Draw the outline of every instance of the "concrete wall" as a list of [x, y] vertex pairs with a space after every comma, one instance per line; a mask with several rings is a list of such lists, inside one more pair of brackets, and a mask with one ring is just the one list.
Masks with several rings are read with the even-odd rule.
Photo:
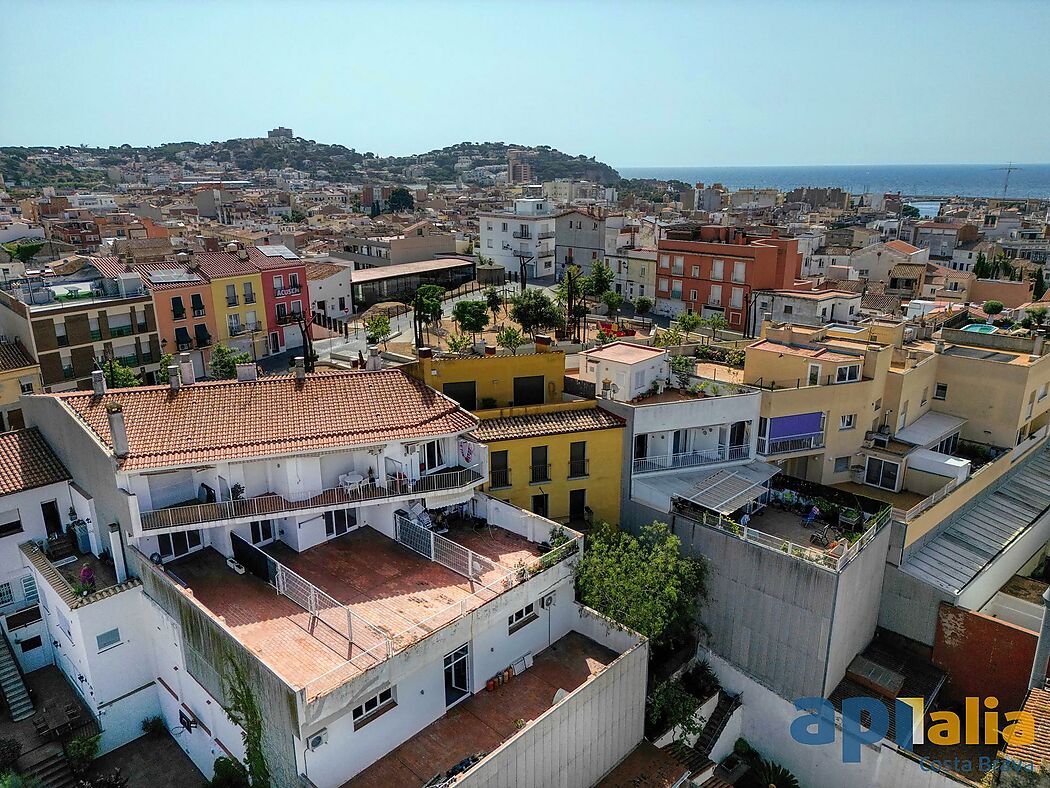
[[[535, 786], [592, 786], [627, 756], [643, 737], [648, 650], [647, 641], [631, 647], [601, 673], [577, 689], [499, 748], [460, 781], [464, 788], [531, 788]], [[581, 622], [581, 631], [591, 637], [602, 634], [594, 622]], [[613, 636], [618, 642], [624, 633], [611, 629]]]
[[893, 565], [886, 566], [882, 592], [882, 599], [878, 614], [879, 626], [929, 646], [934, 645], [937, 622], [937, 609], [941, 602], [955, 602], [950, 592], [936, 589]]

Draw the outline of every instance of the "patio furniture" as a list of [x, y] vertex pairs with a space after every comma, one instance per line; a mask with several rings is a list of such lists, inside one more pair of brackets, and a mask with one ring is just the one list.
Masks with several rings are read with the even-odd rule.
[[360, 492], [361, 485], [364, 480], [364, 476], [358, 473], [348, 473], [339, 476], [339, 483], [348, 494], [352, 491]]
[[41, 715], [33, 718], [33, 725], [36, 732], [41, 737], [47, 738], [51, 735], [51, 730], [46, 720]]

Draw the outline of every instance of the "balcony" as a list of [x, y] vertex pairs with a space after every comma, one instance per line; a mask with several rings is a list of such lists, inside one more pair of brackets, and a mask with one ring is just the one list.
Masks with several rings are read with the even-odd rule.
[[570, 459], [568, 473], [567, 479], [583, 478], [589, 476], [589, 460], [585, 458], [583, 459]]
[[537, 234], [537, 240], [543, 240], [550, 239], [554, 238], [556, 234], [555, 231], [545, 231]]
[[510, 474], [510, 469], [492, 469], [490, 472], [490, 489], [504, 489], [511, 487]]
[[229, 325], [229, 335], [232, 337], [240, 335], [246, 331], [244, 327], [238, 324], [234, 325]]
[[539, 249], [537, 256], [540, 258], [545, 258], [552, 257], [556, 254], [554, 249]]
[[111, 337], [114, 338], [129, 336], [134, 332], [130, 324], [125, 326], [109, 326], [109, 332]]
[[278, 325], [288, 325], [297, 322], [300, 315], [296, 313], [289, 314], [279, 314], [276, 321]]
[[551, 482], [550, 472], [551, 466], [548, 462], [547, 464], [530, 465], [530, 483], [534, 484], [546, 482]]
[[192, 341], [190, 342], [177, 342], [177, 347], [179, 351], [187, 351], [192, 349], [193, 345]]
[[228, 307], [238, 306], [239, 302], [239, 297], [235, 295], [233, 296], [227, 296], [226, 302]]
[[192, 312], [194, 317], [202, 317], [206, 315], [206, 309], [202, 308], [197, 309], [196, 307]]
[[180, 311], [173, 311], [172, 315], [172, 319], [175, 321], [182, 320], [186, 318], [186, 313], [184, 309]]
[[527, 240], [533, 237], [530, 231], [526, 231], [524, 232], [520, 231], [516, 231], [512, 233], [512, 237], [516, 239]]
[[825, 442], [823, 433], [812, 435], [769, 440], [759, 438], [758, 454], [764, 456], [819, 450], [824, 448]]
[[415, 496], [470, 487], [484, 480], [473, 468], [458, 468], [440, 472], [405, 482], [363, 482], [358, 485], [301, 492], [289, 497], [271, 493], [241, 499], [199, 504], [179, 505], [156, 510], [142, 511], [140, 515], [141, 531], [146, 532], [160, 529], [185, 528], [230, 521], [260, 519], [306, 511], [346, 506], [383, 499]]
[[256, 296], [252, 293], [246, 293], [244, 296], [244, 304], [248, 305], [256, 303]]
[[749, 458], [749, 445], [723, 446], [674, 454], [649, 456], [633, 459], [633, 473], [643, 473], [681, 468], [697, 467], [735, 460], [744, 460]]

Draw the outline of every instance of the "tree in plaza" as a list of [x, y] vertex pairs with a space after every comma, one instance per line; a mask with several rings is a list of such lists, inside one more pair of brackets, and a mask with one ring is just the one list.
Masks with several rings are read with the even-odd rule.
[[607, 290], [601, 296], [601, 300], [608, 310], [608, 315], [612, 321], [616, 319], [624, 302], [623, 296], [611, 290]]
[[654, 307], [654, 303], [652, 299], [644, 296], [641, 296], [635, 300], [634, 305], [635, 313], [639, 316], [644, 316], [650, 313]]
[[514, 298], [510, 312], [511, 318], [520, 325], [523, 331], [534, 338], [539, 330], [554, 327], [560, 324], [562, 320], [562, 314], [550, 297], [540, 290], [533, 289], [525, 291]]
[[494, 325], [497, 320], [503, 306], [503, 300], [500, 291], [493, 287], [489, 287], [484, 291], [485, 301], [487, 308], [492, 314], [492, 321]]
[[713, 338], [717, 340], [719, 332], [728, 328], [728, 323], [722, 315], [715, 315], [707, 319], [707, 324], [711, 329], [713, 334]]
[[406, 187], [398, 187], [393, 189], [387, 202], [388, 207], [391, 212], [411, 211], [414, 207], [414, 200], [412, 195]]
[[691, 333], [697, 330], [705, 322], [697, 313], [691, 312], [684, 312], [676, 318], [677, 325], [686, 337]]
[[463, 300], [456, 303], [453, 308], [452, 317], [461, 332], [470, 333], [472, 341], [476, 341], [476, 333], [483, 332], [489, 323], [489, 315], [487, 301], [473, 301]]
[[414, 313], [414, 320], [416, 332], [416, 341], [417, 347], [422, 347], [422, 328], [426, 328], [428, 334], [433, 325], [440, 321], [443, 313], [443, 297], [445, 293], [445, 289], [437, 285], [425, 284], [418, 288], [412, 302]]
[[517, 348], [524, 344], [526, 340], [523, 334], [518, 329], [508, 325], [498, 331], [496, 338], [497, 345], [502, 348], [511, 351], [512, 355], [516, 355]]
[[664, 523], [652, 522], [637, 536], [605, 523], [599, 523], [588, 535], [588, 548], [575, 568], [579, 600], [610, 618], [647, 636], [655, 646], [667, 647], [691, 637], [698, 628], [697, 619], [702, 601], [706, 596], [706, 565], [703, 560], [682, 554], [680, 540]]
[[391, 331], [391, 322], [389, 316], [385, 314], [379, 313], [374, 315], [366, 321], [365, 325], [367, 342], [374, 344], [383, 341], [384, 345]]
[[220, 379], [231, 379], [236, 378], [236, 364], [252, 363], [252, 358], [247, 352], [235, 350], [226, 345], [218, 344], [213, 348], [210, 359], [209, 368], [212, 377]]
[[599, 260], [592, 264], [591, 274], [585, 278], [585, 282], [584, 287], [586, 294], [596, 298], [601, 298], [602, 294], [613, 289], [614, 279], [614, 275], [611, 269], [604, 260]]

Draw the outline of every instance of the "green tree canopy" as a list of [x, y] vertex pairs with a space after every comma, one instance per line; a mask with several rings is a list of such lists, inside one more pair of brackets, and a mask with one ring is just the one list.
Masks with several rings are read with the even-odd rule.
[[614, 319], [618, 314], [624, 302], [623, 296], [611, 290], [607, 290], [601, 296], [602, 303], [607, 307], [609, 316]]
[[512, 355], [516, 355], [517, 348], [526, 343], [524, 335], [517, 329], [512, 326], [506, 326], [497, 332], [496, 339], [497, 345], [502, 348], [511, 351]]
[[652, 299], [644, 296], [641, 296], [635, 300], [634, 305], [636, 314], [643, 315], [650, 313], [654, 307], [654, 303]]
[[374, 315], [366, 321], [365, 326], [367, 339], [369, 343], [374, 344], [380, 341], [385, 341], [391, 331], [391, 322], [389, 316], [380, 313]]
[[411, 211], [414, 206], [414, 200], [412, 195], [406, 187], [396, 187], [391, 193], [387, 203], [391, 212]]
[[679, 329], [687, 334], [695, 331], [703, 324], [703, 320], [697, 313], [691, 312], [684, 312], [677, 317], [676, 320]]
[[493, 323], [497, 320], [503, 305], [502, 297], [499, 291], [494, 287], [489, 287], [484, 291], [485, 301], [488, 309], [492, 314]]
[[584, 289], [586, 294], [599, 299], [606, 292], [612, 290], [614, 281], [614, 275], [611, 269], [604, 260], [593, 262], [590, 275], [584, 278]]
[[535, 289], [529, 289], [515, 297], [510, 313], [513, 320], [519, 324], [524, 332], [534, 337], [539, 330], [546, 329], [560, 325], [562, 321], [562, 315], [552, 300], [542, 291]]
[[106, 382], [108, 388], [120, 388], [142, 386], [142, 380], [134, 370], [124, 365], [119, 360], [108, 360], [101, 366]]
[[442, 299], [445, 293], [445, 289], [437, 285], [429, 284], [424, 284], [417, 289], [412, 305], [415, 311], [416, 320], [429, 329], [441, 320], [443, 312], [443, 303]]
[[220, 379], [231, 379], [236, 378], [236, 365], [251, 363], [252, 359], [248, 352], [238, 351], [226, 345], [220, 344], [213, 348], [211, 355], [209, 366], [212, 377]]
[[665, 523], [656, 522], [644, 527], [638, 537], [606, 523], [599, 523], [588, 536], [588, 549], [575, 568], [579, 600], [618, 622], [643, 634], [656, 645], [667, 646], [691, 636], [698, 628], [698, 616], [702, 599], [706, 596], [706, 566], [702, 559], [682, 555], [680, 541]]
[[483, 331], [489, 323], [488, 304], [484, 301], [463, 300], [456, 303], [453, 308], [452, 317], [461, 332], [470, 333], [473, 341], [476, 334]]
[[920, 210], [914, 206], [905, 203], [901, 208], [901, 215], [903, 218], [916, 219], [920, 218]]
[[1043, 268], [1038, 268], [1033, 278], [1034, 286], [1034, 291], [1033, 293], [1035, 301], [1041, 299], [1045, 294], [1048, 288], [1044, 275]]
[[1004, 304], [1000, 301], [994, 300], [987, 300], [982, 306], [982, 310], [989, 315], [997, 315], [1003, 312], [1004, 308]]
[[16, 259], [24, 265], [29, 262], [44, 245], [43, 241], [30, 241], [23, 240], [2, 245], [4, 249], [13, 259]]

